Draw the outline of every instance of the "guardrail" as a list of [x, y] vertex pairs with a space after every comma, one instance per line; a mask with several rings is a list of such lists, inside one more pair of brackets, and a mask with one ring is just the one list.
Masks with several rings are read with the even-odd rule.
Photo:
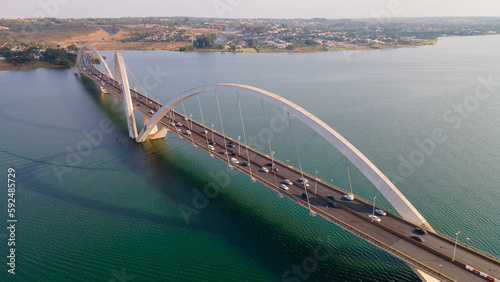
[[[438, 273], [434, 270], [414, 260], [410, 257], [388, 246], [374, 238], [356, 229], [311, 205], [310, 209], [326, 219], [334, 223], [342, 228], [380, 248], [397, 256], [414, 266], [437, 277], [446, 281], [451, 281], [450, 279]], [[466, 265], [456, 260], [447, 255], [430, 248], [425, 245], [410, 239], [405, 235], [398, 232], [382, 224], [376, 224], [381, 228], [401, 238], [461, 267], [465, 269]], [[256, 174], [252, 174], [258, 181], [281, 194], [291, 199], [304, 207], [309, 209], [308, 203], [293, 195], [279, 189], [275, 183], [271, 183]], [[214, 154], [208, 149], [208, 145], [203, 145], [191, 138], [187, 138], [182, 133], [169, 129], [169, 125], [162, 123], [167, 129], [188, 140], [203, 149], [209, 152], [210, 155], [229, 163], [229, 156], [224, 155]], [[460, 247], [476, 253], [498, 264], [497, 257], [480, 250], [469, 245], [467, 247], [461, 242]], [[341, 188], [323, 181], [318, 182], [332, 189], [345, 194], [349, 194], [349, 192]], [[366, 221], [370, 221], [368, 218], [349, 208], [343, 205], [340, 205], [342, 209], [346, 210]], [[454, 244], [455, 239], [447, 235], [436, 232], [432, 232]], [[107, 89], [122, 101], [121, 91], [114, 91], [117, 89]], [[247, 146], [242, 145], [246, 149], [262, 156], [270, 157]], [[83, 73], [97, 83], [102, 82], [86, 71]], [[356, 195], [356, 199], [368, 205], [372, 205], [372, 203]], [[278, 160], [274, 159], [274, 162], [293, 169], [293, 167]], [[306, 172], [301, 172], [315, 182], [317, 178]], [[247, 172], [238, 166], [229, 165], [248, 175], [251, 171]], [[194, 123], [198, 126], [206, 128], [203, 124], [190, 119], [190, 122]], [[186, 117], [179, 113], [175, 112], [177, 116]], [[102, 72], [94, 67], [92, 71]], [[231, 138], [223, 136], [227, 140], [233, 141]], [[137, 91], [133, 90], [137, 94], [145, 96]], [[159, 103], [152, 99], [148, 98], [156, 103], [161, 106]], [[310, 187], [305, 189], [312, 192]], [[142, 112], [146, 114], [143, 110], [139, 109]], [[220, 137], [222, 134], [217, 133]], [[258, 164], [252, 161], [251, 163]], [[114, 79], [113, 82], [117, 83]], [[104, 86], [108, 85], [104, 83]], [[405, 220], [399, 217], [397, 218]]]

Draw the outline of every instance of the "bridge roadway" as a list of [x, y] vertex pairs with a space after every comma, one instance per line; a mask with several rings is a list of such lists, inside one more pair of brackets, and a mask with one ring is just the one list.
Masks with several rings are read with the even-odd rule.
[[[314, 191], [316, 182], [314, 177], [303, 174], [304, 178], [308, 179], [310, 186], [306, 189], [310, 195], [310, 207], [312, 211], [378, 247], [405, 261], [415, 267], [419, 268], [443, 281], [493, 281], [492, 278], [483, 277], [466, 269], [466, 265], [499, 279], [500, 275], [500, 262], [460, 244], [457, 245], [455, 260], [452, 260], [455, 242], [431, 231], [426, 235], [419, 235], [425, 240], [422, 244], [408, 236], [415, 235], [414, 230], [417, 226], [395, 215], [389, 213], [385, 216], [379, 216], [381, 222], [372, 221], [368, 216], [372, 213], [372, 204], [359, 199], [349, 201], [344, 199], [345, 192], [334, 186], [318, 181], [316, 195]], [[257, 181], [277, 191], [280, 195], [288, 198], [307, 208], [309, 204], [304, 196], [304, 186], [297, 181], [302, 175], [298, 170], [277, 160], [273, 160], [278, 171], [273, 173], [267, 164], [271, 163], [271, 157], [241, 144], [195, 121], [189, 120], [183, 115], [172, 110], [159, 122], [170, 131], [178, 134], [180, 138], [190, 141], [197, 147], [209, 152], [210, 156], [228, 163], [230, 167], [251, 176], [252, 180]], [[81, 72], [114, 95], [123, 100], [121, 86], [117, 81], [110, 78], [90, 64], [88, 57], [84, 57]], [[159, 109], [162, 105], [131, 88], [134, 108], [151, 117], [155, 107]], [[338, 208], [328, 207], [329, 195], [335, 196]], [[294, 185], [288, 185], [288, 192], [279, 187], [285, 179], [292, 181]], [[213, 151], [209, 150], [207, 142], [215, 142]], [[235, 147], [230, 148], [226, 147], [229, 141], [234, 142]], [[240, 164], [232, 164], [230, 158], [236, 158]], [[265, 166], [271, 171], [267, 174], [261, 170]], [[250, 162], [249, 166], [241, 165], [245, 161]], [[230, 154], [222, 154], [221, 150], [227, 150]], [[186, 134], [186, 129], [191, 129], [191, 135]], [[182, 124], [182, 126], [171, 125], [172, 122]], [[237, 156], [230, 156], [231, 152], [236, 152]], [[241, 155], [239, 151], [241, 145]]]

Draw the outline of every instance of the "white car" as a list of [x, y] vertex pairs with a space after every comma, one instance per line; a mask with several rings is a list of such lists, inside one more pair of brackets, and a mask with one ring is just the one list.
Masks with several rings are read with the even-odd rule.
[[267, 173], [270, 171], [265, 167], [262, 167], [261, 171]]
[[209, 150], [215, 150], [215, 149], [212, 145], [208, 145]]
[[368, 215], [369, 218], [375, 221], [380, 222], [381, 222], [381, 219], [378, 217], [374, 215], [370, 215], [372, 214]]
[[298, 181], [302, 183], [306, 183], [309, 181], [305, 178], [299, 178], [299, 180]]
[[191, 131], [190, 130], [186, 130], [186, 132], [184, 132], [188, 135], [191, 135]]
[[179, 127], [182, 127], [182, 124], [178, 122], [176, 125]]
[[150, 113], [152, 114], [156, 113], [152, 110], [150, 110]]
[[283, 182], [288, 185], [293, 185], [293, 184], [290, 180], [286, 179], [285, 178]]
[[387, 213], [384, 211], [380, 209], [375, 209], [374, 213], [381, 216], [386, 216]]
[[282, 185], [281, 183], [280, 188], [284, 190], [289, 190], [289, 187], [283, 184]]
[[231, 158], [231, 162], [235, 164], [239, 164], [239, 161], [235, 158]]
[[175, 126], [176, 124], [173, 122], [170, 123], [171, 126]]
[[344, 200], [345, 199], [349, 201], [355, 200], [354, 199], [354, 195], [350, 194], [348, 194], [344, 196]]

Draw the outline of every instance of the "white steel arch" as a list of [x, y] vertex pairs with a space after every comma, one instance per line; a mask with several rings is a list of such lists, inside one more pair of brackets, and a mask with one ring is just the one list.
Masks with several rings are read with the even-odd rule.
[[314, 130], [329, 142], [345, 156], [350, 162], [354, 164], [394, 207], [404, 219], [417, 225], [432, 229], [425, 219], [400, 191], [396, 187], [371, 161], [341, 135], [325, 123], [306, 110], [282, 97], [268, 91], [249, 86], [237, 84], [213, 84], [192, 89], [178, 95], [167, 103], [152, 116], [140, 133], [136, 140], [139, 143], [146, 141], [150, 133], [165, 114], [178, 104], [187, 99], [193, 96], [204, 92], [217, 91], [225, 91], [236, 92], [252, 96], [266, 101], [288, 112], [303, 122]]
[[131, 96], [130, 88], [128, 78], [126, 71], [126, 67], [124, 62], [123, 57], [120, 51], [115, 51], [115, 68], [117, 80], [122, 83], [122, 94], [124, 98], [124, 102], [125, 112], [127, 119], [127, 123], [128, 127], [129, 135], [132, 139], [136, 139], [138, 135], [137, 133], [137, 129], [134, 112], [133, 102]]
[[98, 51], [97, 49], [90, 45], [85, 45], [80, 48], [77, 57], [75, 64], [74, 73], [75, 75], [79, 74], [79, 70], [81, 58], [84, 51], [88, 49], [92, 51], [99, 59], [101, 63], [104, 67], [106, 71], [106, 73], [109, 77], [114, 78], [114, 77], [104, 59]]

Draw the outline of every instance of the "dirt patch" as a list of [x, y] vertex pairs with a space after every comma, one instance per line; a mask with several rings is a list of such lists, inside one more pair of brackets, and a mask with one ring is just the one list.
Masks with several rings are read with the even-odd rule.
[[192, 35], [193, 36], [196, 34], [214, 34], [219, 33], [219, 30], [215, 29], [201, 28], [196, 28], [182, 27], [177, 28], [187, 30], [188, 34]]
[[104, 30], [102, 29], [97, 30], [99, 31], [86, 35], [73, 37], [68, 40], [69, 41], [88, 41], [97, 39], [102, 38], [110, 34]]
[[108, 42], [99, 42], [92, 45], [99, 50], [163, 50], [178, 51], [180, 47], [185, 47], [193, 44], [192, 43], [186, 42], [164, 43], [154, 42], [123, 42], [112, 41]]
[[129, 37], [130, 36], [130, 32], [129, 31], [121, 30], [115, 34], [107, 38], [106, 37], [106, 41], [120, 41]]

